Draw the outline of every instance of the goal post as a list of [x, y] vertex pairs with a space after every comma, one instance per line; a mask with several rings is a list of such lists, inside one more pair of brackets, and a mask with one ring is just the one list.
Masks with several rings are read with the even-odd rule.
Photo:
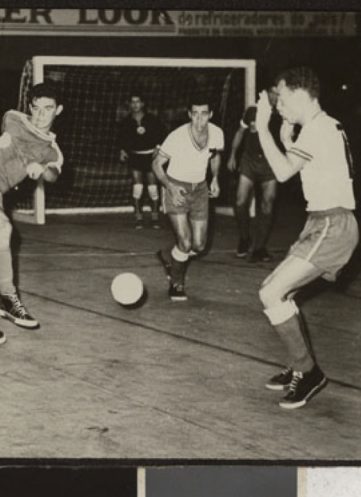
[[[34, 56], [27, 66], [27, 74], [23, 74], [19, 102], [19, 110], [26, 111], [28, 106], [27, 93], [30, 86], [48, 80], [53, 80], [61, 83], [63, 96], [80, 98], [83, 89], [70, 86], [78, 84], [82, 77], [87, 84], [93, 79], [92, 87], [88, 95], [84, 82], [83, 90], [87, 95], [83, 103], [79, 103], [79, 110], [71, 109], [73, 120], [68, 143], [76, 141], [81, 134], [73, 127], [78, 119], [74, 112], [84, 113], [84, 107], [94, 107], [94, 113], [103, 106], [108, 108], [109, 112], [115, 112], [113, 108], [117, 107], [117, 117], [104, 117], [109, 121], [125, 114], [126, 110], [119, 103], [120, 99], [124, 102], [137, 77], [148, 91], [147, 100], [153, 100], [150, 111], [158, 112], [157, 106], [163, 106], [159, 114], [164, 120], [171, 116], [167, 126], [169, 131], [179, 124], [181, 108], [184, 104], [189, 81], [195, 82], [202, 87], [209, 87], [218, 100], [219, 125], [224, 125], [234, 132], [244, 109], [255, 102], [256, 90], [256, 61], [249, 59], [215, 59], [128, 57]], [[44, 225], [46, 213], [61, 212], [83, 212], [88, 209], [96, 213], [97, 206], [101, 212], [127, 207], [124, 205], [108, 205], [102, 201], [99, 206], [95, 205], [88, 206], [91, 193], [87, 192], [87, 197], [82, 206], [75, 200], [80, 188], [77, 184], [70, 200], [64, 201], [64, 205], [59, 205], [60, 201], [48, 206], [44, 183], [41, 179], [29, 196], [28, 204], [19, 206], [14, 212], [14, 219]], [[98, 193], [105, 181], [109, 185], [115, 172], [110, 172], [106, 162], [114, 161], [115, 150], [111, 159], [102, 157], [98, 149], [94, 148], [94, 154], [99, 154], [99, 163], [104, 164], [104, 178], [101, 180], [101, 171], [92, 171], [83, 164], [74, 166], [87, 171], [89, 184], [93, 185], [99, 180], [99, 186], [95, 186]], [[86, 161], [88, 151], [85, 147], [82, 152], [73, 151], [79, 146], [73, 142], [71, 150], [63, 150], [65, 159], [64, 170], [70, 170], [72, 161]], [[94, 126], [86, 115], [80, 124], [82, 128]], [[100, 104], [92, 103], [92, 92], [100, 96], [100, 86], [102, 91]], [[114, 139], [108, 147], [115, 149]], [[171, 110], [172, 97], [174, 106], [179, 108]], [[170, 91], [173, 97], [167, 96]], [[109, 94], [109, 102], [105, 101]], [[69, 105], [73, 107], [72, 100]], [[51, 189], [56, 189], [56, 184]]]

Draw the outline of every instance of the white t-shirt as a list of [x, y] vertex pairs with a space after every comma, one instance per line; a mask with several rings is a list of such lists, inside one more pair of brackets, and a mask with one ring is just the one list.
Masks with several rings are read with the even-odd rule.
[[200, 150], [193, 137], [191, 131], [191, 123], [186, 123], [170, 133], [160, 147], [160, 151], [169, 158], [169, 165], [167, 170], [167, 174], [176, 180], [193, 183], [199, 183], [205, 180], [208, 163], [213, 154], [224, 149], [224, 135], [222, 130], [217, 126], [208, 122], [208, 140], [206, 146]]
[[308, 161], [300, 172], [303, 191], [307, 204], [307, 211], [325, 210], [337, 207], [343, 207], [351, 210], [355, 208], [355, 201], [352, 184], [352, 159], [348, 144], [347, 138], [339, 122], [321, 110], [312, 120], [304, 125], [297, 139], [292, 145], [288, 151]]

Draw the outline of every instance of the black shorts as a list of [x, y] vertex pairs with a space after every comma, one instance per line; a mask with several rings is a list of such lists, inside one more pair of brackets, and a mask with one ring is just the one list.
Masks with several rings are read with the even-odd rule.
[[152, 172], [152, 159], [153, 155], [152, 153], [148, 154], [137, 154], [129, 152], [129, 158], [128, 163], [129, 167], [134, 170], [145, 173]]
[[275, 176], [272, 170], [267, 161], [263, 155], [256, 156], [254, 157], [244, 153], [241, 157], [238, 170], [238, 173], [248, 177], [251, 181], [255, 183], [260, 182], [260, 183], [268, 181], [275, 180]]

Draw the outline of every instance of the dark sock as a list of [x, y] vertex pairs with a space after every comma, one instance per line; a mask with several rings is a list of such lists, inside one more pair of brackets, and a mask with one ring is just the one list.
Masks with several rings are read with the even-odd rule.
[[272, 215], [269, 214], [259, 213], [256, 218], [255, 232], [254, 249], [256, 251], [265, 248], [269, 235], [271, 229], [272, 221]]
[[183, 262], [179, 261], [178, 261], [171, 256], [171, 272], [170, 270], [171, 277], [171, 281], [173, 284], [180, 285], [178, 284], [184, 285], [185, 275], [188, 261]]
[[296, 314], [284, 322], [277, 325], [273, 325], [287, 349], [289, 354], [289, 363], [294, 370], [305, 372], [311, 370], [315, 363], [313, 354], [309, 351], [309, 343], [305, 340], [299, 316]]

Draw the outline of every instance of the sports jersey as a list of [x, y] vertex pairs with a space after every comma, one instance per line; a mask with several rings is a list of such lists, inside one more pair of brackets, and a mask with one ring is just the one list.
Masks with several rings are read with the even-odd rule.
[[[262, 149], [257, 132], [248, 131], [251, 123], [256, 121], [256, 117], [257, 107], [252, 105], [247, 108], [240, 122], [241, 127], [247, 130], [247, 134], [244, 136], [243, 153], [247, 154], [251, 158], [256, 158], [263, 161], [268, 164]], [[283, 151], [285, 150], [280, 138], [280, 130], [282, 122], [282, 118], [278, 112], [274, 111], [271, 114], [269, 124], [269, 129], [279, 149]]]
[[130, 115], [123, 120], [120, 127], [120, 141], [122, 148], [128, 152], [147, 152], [152, 153], [155, 147], [161, 143], [164, 140], [165, 134], [164, 126], [157, 117], [146, 112], [139, 122]]
[[216, 151], [222, 151], [224, 148], [224, 135], [222, 130], [217, 126], [212, 123], [208, 123], [208, 140], [206, 146], [201, 149], [195, 141], [191, 131], [191, 123], [187, 123], [177, 128], [169, 134], [163, 143], [160, 147], [161, 152], [169, 158], [169, 165], [167, 170], [167, 174], [178, 181], [183, 181], [193, 183], [201, 183], [205, 178], [209, 160]]
[[288, 152], [296, 155], [307, 161], [300, 173], [304, 195], [307, 202], [307, 211], [317, 211], [331, 209], [337, 207], [342, 207], [353, 210], [355, 206], [355, 201], [352, 183], [352, 160], [348, 145], [347, 138], [341, 124], [335, 119], [327, 115], [324, 111], [320, 111], [312, 120], [303, 126], [297, 139]]
[[4, 115], [2, 126], [2, 134], [0, 137], [0, 193], [4, 193], [19, 183], [27, 176], [26, 167], [29, 163], [35, 162], [45, 166], [51, 166], [56, 168], [60, 173], [63, 162], [63, 156], [55, 140], [55, 133], [44, 133], [35, 127], [30, 121], [27, 115], [17, 111], [11, 110]]

